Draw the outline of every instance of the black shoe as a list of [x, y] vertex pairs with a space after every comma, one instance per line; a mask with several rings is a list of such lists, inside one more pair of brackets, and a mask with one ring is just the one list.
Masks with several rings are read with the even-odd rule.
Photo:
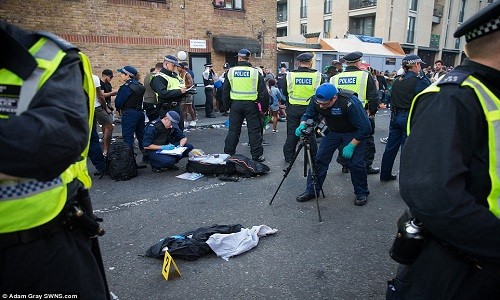
[[287, 163], [291, 163], [292, 161], [292, 159], [285, 158], [285, 162]]
[[374, 168], [370, 166], [371, 167], [367, 167], [367, 174], [376, 174], [380, 173], [380, 168], [376, 167]]
[[383, 182], [387, 182], [392, 181], [397, 179], [397, 176], [395, 175], [391, 175], [390, 177], [386, 179], [380, 178], [380, 181]]
[[100, 176], [105, 174], [106, 172], [106, 170], [102, 170], [104, 171], [98, 171], [93, 173], [94, 176]]
[[343, 165], [342, 168], [342, 173], [349, 173], [349, 169], [347, 165]]
[[304, 192], [304, 193], [300, 195], [295, 199], [299, 202], [304, 202], [309, 201], [316, 198], [315, 197], [315, 196], [311, 194], [309, 194], [306, 192]]
[[212, 114], [208, 115], [206, 115], [206, 118], [216, 118], [216, 116]]
[[262, 154], [261, 156], [253, 158], [251, 158], [255, 161], [260, 162], [264, 162], [265, 160], [265, 158]]
[[362, 206], [366, 204], [367, 203], [367, 199], [368, 195], [358, 195], [354, 200], [354, 204], [357, 206]]

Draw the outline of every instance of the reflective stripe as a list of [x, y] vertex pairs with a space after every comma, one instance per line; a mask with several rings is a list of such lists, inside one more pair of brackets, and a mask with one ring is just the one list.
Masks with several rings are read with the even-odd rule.
[[[80, 159], [71, 165], [58, 177], [46, 182], [40, 182], [34, 179], [12, 180], [0, 181], [0, 229], [0, 233], [13, 232], [32, 228], [46, 223], [59, 214], [65, 205], [67, 197], [67, 184], [77, 179], [88, 189], [91, 185], [91, 179], [88, 173], [86, 159], [89, 147], [88, 141], [86, 147], [82, 153]], [[27, 110], [32, 99], [36, 93], [58, 68], [66, 53], [58, 48], [54, 49], [55, 44], [49, 40], [42, 38], [28, 50], [35, 58], [38, 65], [34, 75], [30, 76], [29, 80], [24, 82], [14, 73], [1, 73], [0, 84], [13, 84], [21, 87], [22, 109], [18, 109], [17, 115]], [[86, 103], [88, 110], [88, 128], [92, 128], [94, 111], [95, 87], [93, 82], [90, 62], [86, 56], [80, 52], [81, 65], [83, 69], [83, 87], [88, 97]], [[90, 132], [87, 139], [90, 141]]]
[[[237, 101], [239, 100], [244, 101], [253, 101], [257, 100], [258, 96], [258, 87], [259, 71], [253, 67], [241, 66], [231, 68], [228, 72], [228, 79], [230, 83], [231, 88], [230, 93], [230, 99]], [[248, 77], [240, 77], [234, 76], [236, 71], [245, 71], [250, 72]]]
[[[337, 88], [350, 90], [358, 95], [357, 96], [361, 101], [364, 106], [367, 102], [366, 96], [367, 92], [367, 86], [369, 73], [365, 71], [359, 70], [361, 71], [351, 71], [343, 72], [334, 76], [330, 78], [330, 83], [334, 84]], [[340, 79], [352, 78], [353, 77], [357, 78], [355, 83], [339, 83]]]
[[[500, 218], [500, 162], [497, 155], [500, 151], [500, 99], [476, 78], [470, 75], [461, 83], [461, 86], [466, 86], [472, 88], [476, 95], [482, 107], [488, 126], [488, 141], [489, 163], [489, 173], [492, 187], [490, 193], [487, 198], [489, 209], [497, 218]], [[434, 83], [416, 96], [413, 100], [407, 124], [407, 134], [410, 135], [410, 125], [415, 103], [423, 95], [429, 93], [438, 93], [441, 89], [437, 85], [444, 76]]]
[[0, 201], [14, 200], [16, 199], [25, 198], [51, 189], [57, 186], [62, 185], [63, 182], [60, 177], [58, 177], [50, 181], [42, 182], [32, 179], [17, 181], [3, 182], [0, 186]]
[[[41, 85], [41, 79], [45, 72], [49, 71], [53, 60], [59, 52], [63, 53], [55, 43], [47, 39], [42, 38], [34, 45], [34, 49], [38, 48], [32, 55], [37, 59], [38, 65], [37, 69], [31, 74], [29, 78], [25, 80], [21, 88], [16, 115], [19, 115], [27, 110], [38, 89]], [[56, 62], [58, 66], [60, 62]], [[53, 73], [54, 69], [48, 77]]]
[[462, 84], [462, 86], [469, 86], [474, 90], [481, 104], [487, 120], [488, 128], [489, 161], [489, 176], [490, 174], [492, 188], [490, 193], [487, 198], [489, 206], [489, 210], [498, 218], [500, 218], [500, 180], [499, 176], [500, 172], [500, 162], [497, 156], [500, 151], [500, 100], [485, 86], [477, 79], [470, 75]]
[[[153, 77], [159, 76], [163, 78], [167, 81], [167, 85], [166, 88], [168, 90], [180, 89], [181, 87], [181, 85], [180, 81], [183, 80], [179, 77], [172, 77], [165, 74], [161, 72], [159, 72], [152, 76], [151, 81]], [[157, 101], [158, 101], [159, 97], [159, 95], [155, 90], [155, 93]], [[173, 79], [177, 79], [178, 80], [173, 80]]]
[[[321, 73], [317, 72], [289, 72], [286, 76], [289, 103], [293, 105], [309, 105], [309, 99], [314, 95], [316, 90], [321, 83], [322, 77]], [[298, 84], [294, 81], [298, 78], [302, 78], [314, 80], [309, 84], [306, 85]]]

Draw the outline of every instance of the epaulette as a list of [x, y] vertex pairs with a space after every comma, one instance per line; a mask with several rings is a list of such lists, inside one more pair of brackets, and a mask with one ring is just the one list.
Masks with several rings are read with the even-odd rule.
[[473, 74], [459, 69], [455, 69], [443, 76], [443, 77], [437, 84], [437, 86], [441, 86], [447, 84], [454, 84], [461, 85], [464, 80], [470, 75]]
[[64, 51], [73, 50], [74, 50], [78, 51], [79, 49], [75, 46], [67, 41], [56, 35], [52, 33], [45, 31], [38, 31], [34, 33], [36, 34], [49, 39], [52, 41]]

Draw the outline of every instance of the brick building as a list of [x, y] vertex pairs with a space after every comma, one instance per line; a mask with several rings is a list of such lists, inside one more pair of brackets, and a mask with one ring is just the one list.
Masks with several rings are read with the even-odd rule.
[[[254, 54], [250, 62], [255, 66], [265, 66], [276, 70], [276, 0], [156, 0], [152, 1], [138, 0], [35, 0], [28, 1], [14, 0], [0, 0], [0, 19], [29, 30], [44, 30], [52, 32], [74, 44], [90, 57], [96, 76], [106, 67], [114, 70], [128, 64], [135, 66], [143, 76], [148, 73], [150, 68], [166, 54], [176, 54], [182, 50], [189, 54], [187, 60], [195, 73], [196, 83], [202, 83], [201, 76], [204, 62], [214, 63], [214, 70], [220, 75], [224, 62], [234, 65], [236, 52], [241, 48], [249, 48]], [[201, 104], [205, 100], [195, 99], [195, 104]], [[119, 86], [119, 82], [114, 78], [113, 86]]]

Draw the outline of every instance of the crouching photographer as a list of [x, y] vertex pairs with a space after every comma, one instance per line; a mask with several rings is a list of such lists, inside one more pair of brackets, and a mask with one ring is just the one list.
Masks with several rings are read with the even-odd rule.
[[323, 117], [329, 130], [322, 139], [315, 157], [314, 161], [317, 174], [316, 187], [313, 186], [310, 172], [307, 178], [307, 186], [305, 191], [295, 199], [300, 202], [308, 201], [315, 198], [315, 190], [319, 193], [326, 177], [330, 162], [335, 151], [340, 145], [345, 145], [342, 155], [349, 160], [349, 168], [351, 171], [351, 178], [354, 188], [355, 197], [354, 204], [358, 206], [366, 205], [369, 192], [367, 184], [367, 174], [363, 156], [365, 144], [364, 140], [371, 130], [371, 126], [365, 111], [359, 99], [350, 92], [341, 90], [340, 92], [333, 84], [325, 83], [318, 87], [315, 94], [311, 99], [305, 113], [302, 117], [300, 126], [295, 131], [296, 136], [300, 136], [304, 134], [308, 134], [309, 129], [311, 134], [314, 128], [305, 124], [308, 119], [316, 121]]

